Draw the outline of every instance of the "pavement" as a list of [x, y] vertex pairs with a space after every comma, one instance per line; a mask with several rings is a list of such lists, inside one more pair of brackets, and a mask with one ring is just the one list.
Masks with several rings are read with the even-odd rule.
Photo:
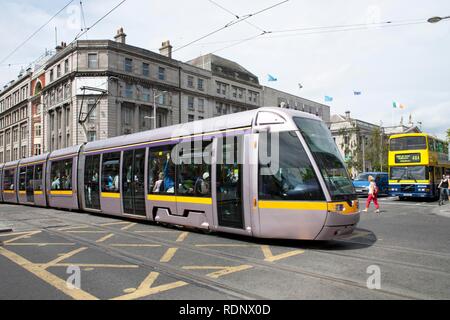
[[[48, 300], [108, 300], [259, 300], [263, 299], [294, 300], [337, 299], [341, 300], [450, 299], [450, 236], [450, 205], [441, 208], [435, 203], [400, 202], [395, 199], [385, 198], [380, 200], [382, 208], [381, 217], [372, 212], [364, 214], [356, 232], [352, 235], [327, 242], [262, 240], [223, 234], [206, 234], [190, 230], [163, 227], [158, 225], [89, 214], [19, 206], [0, 205], [0, 224], [14, 225], [14, 232], [0, 233], [0, 299], [15, 300], [31, 299]], [[380, 273], [380, 289], [368, 289], [374, 266]]]

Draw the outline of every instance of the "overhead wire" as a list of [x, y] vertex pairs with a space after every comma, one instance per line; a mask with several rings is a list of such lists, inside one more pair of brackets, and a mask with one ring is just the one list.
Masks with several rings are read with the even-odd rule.
[[247, 20], [255, 16], [272, 9], [285, 3], [289, 1], [290, 0], [285, 0], [260, 10], [253, 13], [242, 16], [228, 23], [224, 26], [206, 34], [180, 47], [174, 49], [173, 52], [175, 52], [181, 50], [198, 42], [219, 32], [225, 29], [242, 22]]
[[91, 30], [96, 26], [108, 16], [116, 10], [126, 2], [128, 0], [123, 0], [116, 5], [110, 10], [95, 22], [89, 27], [84, 30], [77, 35], [72, 42], [73, 42], [79, 39], [84, 35]]
[[21, 43], [10, 53], [4, 58], [0, 61], [0, 66], [18, 51], [35, 36], [43, 29], [52, 21], [63, 11], [72, 3], [76, 0], [71, 0], [67, 3], [56, 13], [47, 21], [35, 31]]

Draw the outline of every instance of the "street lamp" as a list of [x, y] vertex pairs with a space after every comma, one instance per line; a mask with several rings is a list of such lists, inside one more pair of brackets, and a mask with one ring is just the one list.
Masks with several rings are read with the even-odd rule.
[[164, 95], [165, 94], [169, 93], [168, 91], [164, 91], [159, 94], [158, 95], [156, 90], [154, 90], [154, 100], [153, 98], [154, 106], [154, 116], [152, 117], [145, 117], [145, 119], [153, 119], [154, 121], [154, 129], [158, 128], [157, 127], [157, 106], [156, 99]]
[[428, 18], [428, 22], [434, 24], [439, 22], [443, 20], [450, 19], [450, 16], [445, 17], [441, 17], [435, 16], [437, 17], [433, 17], [429, 19]]

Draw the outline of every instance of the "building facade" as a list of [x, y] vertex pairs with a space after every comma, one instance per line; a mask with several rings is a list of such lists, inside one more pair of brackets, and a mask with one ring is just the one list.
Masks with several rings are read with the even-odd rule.
[[387, 170], [388, 142], [390, 136], [401, 133], [419, 133], [421, 130], [410, 121], [410, 125], [406, 126], [402, 124], [398, 126], [388, 127], [384, 127], [356, 119], [352, 118], [350, 112], [346, 112], [346, 115], [332, 115], [329, 125], [332, 135], [347, 165], [352, 176], [355, 177], [360, 173], [365, 172], [370, 172], [376, 170]]
[[[168, 41], [163, 43], [159, 53], [128, 45], [124, 29], [119, 29], [113, 40], [78, 40], [68, 45], [62, 43], [53, 55], [11, 84], [0, 93], [0, 122], [0, 136], [7, 143], [0, 144], [0, 162], [5, 162], [27, 156], [35, 155], [91, 141], [109, 138], [176, 124], [211, 118], [217, 116], [244, 111], [265, 106], [276, 106], [294, 108], [319, 115], [327, 122], [330, 117], [330, 108], [271, 88], [261, 86], [257, 77], [237, 63], [212, 54], [200, 57], [185, 63], [172, 58], [172, 47]], [[15, 111], [19, 112], [17, 121], [10, 120]], [[283, 100], [296, 102], [282, 104]], [[14, 98], [18, 91], [20, 98]]]
[[30, 153], [31, 140], [29, 135], [31, 123], [30, 120], [30, 92], [32, 70], [30, 68], [25, 72], [20, 74], [16, 80], [9, 83], [0, 94], [0, 162], [6, 162], [20, 159], [28, 157]]

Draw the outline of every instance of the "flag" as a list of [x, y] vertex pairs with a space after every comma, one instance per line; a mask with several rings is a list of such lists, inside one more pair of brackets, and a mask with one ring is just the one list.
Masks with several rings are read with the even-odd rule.
[[358, 91], [354, 91], [354, 95], [357, 96], [363, 95], [362, 94], [362, 92]]
[[393, 102], [393, 108], [396, 109], [402, 109], [402, 110], [406, 109], [405, 105], [401, 104], [397, 102]]
[[325, 102], [332, 102], [333, 101], [333, 97], [327, 96], [325, 96]]
[[269, 74], [268, 77], [268, 81], [271, 82], [275, 82], [279, 80], [273, 76]]

